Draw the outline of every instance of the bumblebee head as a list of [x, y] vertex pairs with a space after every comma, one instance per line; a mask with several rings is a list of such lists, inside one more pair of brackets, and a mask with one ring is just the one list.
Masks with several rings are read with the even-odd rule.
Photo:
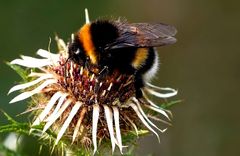
[[76, 62], [79, 63], [89, 60], [89, 63], [93, 65], [98, 65], [101, 59], [106, 57], [109, 55], [107, 51], [105, 49], [107, 45], [113, 42], [118, 36], [118, 31], [116, 27], [111, 22], [102, 20], [99, 20], [92, 23], [88, 23], [82, 26], [79, 31], [75, 34], [75, 38], [73, 42], [73, 43], [70, 44], [69, 49], [69, 57]]

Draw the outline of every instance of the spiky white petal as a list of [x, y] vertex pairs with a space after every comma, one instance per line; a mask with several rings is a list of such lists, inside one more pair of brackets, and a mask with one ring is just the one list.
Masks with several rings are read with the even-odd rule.
[[56, 92], [51, 98], [49, 102], [48, 103], [45, 108], [36, 119], [33, 123], [32, 125], [35, 126], [35, 125], [39, 125], [43, 120], [49, 113], [52, 108], [56, 102], [60, 97], [62, 93], [60, 92]]
[[89, 24], [90, 22], [88, 10], [89, 9], [85, 8], [85, 18], [86, 24]]
[[173, 125], [169, 122], [159, 118], [155, 116], [150, 115], [152, 114], [147, 114], [147, 117], [156, 121], [158, 121], [171, 126]]
[[45, 58], [55, 60], [59, 60], [59, 56], [61, 56], [59, 54], [55, 54], [43, 49], [39, 49], [37, 52], [38, 55]]
[[100, 109], [98, 104], [94, 104], [93, 106], [93, 110], [92, 123], [92, 138], [94, 149], [93, 154], [95, 154], [97, 150], [97, 129], [99, 117]]
[[10, 62], [12, 64], [16, 64], [22, 66], [33, 68], [39, 68], [50, 65], [56, 64], [59, 60], [60, 54], [54, 54], [42, 49], [39, 49], [37, 52], [38, 55], [44, 58], [38, 59], [40, 58], [35, 58], [27, 56], [23, 56], [22, 54], [21, 58], [23, 59], [16, 59]]
[[84, 106], [81, 111], [80, 116], [75, 127], [72, 139], [72, 144], [74, 142], [76, 138], [81, 124], [85, 114], [87, 110], [86, 106], [85, 108]]
[[40, 93], [42, 89], [49, 85], [57, 82], [57, 80], [55, 79], [51, 79], [47, 80], [40, 85], [38, 87], [31, 91], [24, 92], [20, 94], [11, 100], [9, 103], [14, 103], [28, 98], [37, 93]]
[[71, 104], [72, 100], [70, 99], [68, 99], [62, 106], [58, 112], [50, 118], [49, 118], [47, 123], [45, 125], [42, 132], [43, 133], [58, 119], [69, 105]]
[[[160, 113], [166, 117], [170, 119], [168, 115], [169, 114], [172, 118], [172, 114], [171, 111], [165, 109], [160, 107], [151, 101], [147, 96], [143, 90], [142, 91], [144, 99], [149, 103], [147, 104], [149, 104], [155, 108], [159, 110], [159, 108], [161, 112], [158, 113]], [[166, 114], [167, 111], [168, 114]]]
[[18, 90], [25, 89], [34, 85], [35, 85], [40, 82], [46, 79], [52, 78], [54, 76], [51, 74], [45, 74], [43, 75], [37, 79], [29, 82], [27, 83], [17, 85], [11, 88], [8, 93], [9, 94], [13, 92]]
[[57, 138], [55, 144], [57, 144], [65, 132], [73, 118], [75, 116], [82, 104], [83, 103], [77, 102], [76, 102], [73, 107], [70, 113], [69, 114], [68, 118], [66, 119], [64, 123], [57, 136]]
[[173, 89], [167, 91], [172, 91], [169, 93], [161, 93], [149, 88], [145, 87], [144, 90], [148, 92], [148, 93], [160, 98], [167, 98], [177, 95], [177, 91]]
[[46, 73], [32, 72], [27, 76], [30, 77], [40, 77], [46, 75]]
[[[161, 91], [170, 91], [170, 93], [165, 93], [167, 97], [165, 97], [163, 96], [162, 98], [166, 98], [171, 97], [176, 95], [178, 91], [169, 87], [159, 87], [152, 84], [148, 82], [147, 81], [145, 85], [147, 86], [144, 88], [150, 89], [150, 94], [152, 91], [153, 95], [154, 95], [161, 98], [161, 94], [162, 95], [165, 95], [162, 93], [159, 92]], [[155, 94], [158, 93], [160, 94]], [[158, 91], [155, 91], [156, 90]], [[157, 93], [154, 93], [155, 92]]]
[[106, 119], [109, 132], [112, 146], [112, 152], [114, 152], [115, 146], [115, 140], [113, 126], [113, 115], [111, 110], [107, 105], [103, 105], [105, 114], [105, 117]]
[[139, 118], [146, 127], [157, 136], [159, 143], [160, 141], [160, 140], [159, 136], [156, 131], [155, 132], [152, 128], [147, 122], [139, 111], [137, 107], [134, 103], [129, 103], [129, 107], [130, 105], [136, 113]]
[[168, 115], [163, 109], [154, 107], [153, 106], [147, 105], [145, 103], [144, 107], [145, 106], [163, 115], [170, 121], [171, 121], [170, 117]]
[[[64, 39], [62, 39], [57, 36], [56, 35], [55, 40], [57, 40], [57, 45], [59, 50], [59, 54], [60, 52], [62, 54], [64, 58], [68, 58], [68, 47], [64, 41], [62, 40]], [[71, 40], [72, 38], [72, 36], [75, 34], [71, 34]], [[72, 42], [73, 40], [70, 41]]]
[[148, 97], [143, 89], [141, 89], [144, 99], [151, 105], [157, 108], [161, 108], [160, 107], [151, 101]]
[[64, 101], [68, 95], [67, 93], [63, 93], [60, 98], [58, 102], [58, 103], [54, 109], [54, 110], [51, 114], [45, 121], [49, 121], [50, 117], [51, 119], [53, 115], [54, 116], [58, 111], [62, 105]]
[[135, 97], [133, 98], [132, 98], [134, 102], [135, 104], [136, 102], [136, 104], [138, 108], [138, 109], [142, 115], [146, 120], [147, 122], [158, 130], [163, 133], [164, 132], [168, 129], [167, 128], [162, 130], [159, 128], [153, 123], [151, 121], [147, 116], [143, 110], [142, 109], [139, 102], [138, 101]]
[[123, 154], [122, 151], [122, 141], [120, 128], [119, 119], [119, 111], [117, 107], [115, 106], [113, 106], [112, 109], [113, 109], [114, 121], [116, 133], [117, 143], [119, 144], [117, 144], [119, 147], [121, 154]]
[[145, 85], [147, 86], [147, 87], [155, 89], [161, 91], [159, 90], [170, 91], [176, 91], [176, 90], [169, 87], [159, 87], [152, 84], [148, 82], [147, 81]]
[[31, 59], [24, 57], [24, 59], [16, 59], [10, 62], [12, 64], [16, 64], [22, 66], [28, 67], [31, 68], [37, 68], [47, 66], [52, 64], [52, 62], [48, 59], [39, 59], [33, 58]]

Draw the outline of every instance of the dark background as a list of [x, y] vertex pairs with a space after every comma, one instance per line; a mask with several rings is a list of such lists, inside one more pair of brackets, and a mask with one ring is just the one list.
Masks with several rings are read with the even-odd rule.
[[[161, 65], [159, 73], [153, 82], [158, 85], [164, 87], [169, 86], [178, 89], [179, 93], [176, 99], [183, 99], [182, 103], [174, 106], [172, 109], [174, 115], [173, 124], [165, 134], [161, 135], [162, 140], [160, 145], [153, 135], [140, 140], [136, 155], [146, 155], [148, 154], [166, 156], [236, 156], [240, 155], [240, 131], [239, 116], [240, 106], [239, 99], [240, 87], [239, 83], [240, 77], [240, 73], [239, 69], [240, 65], [240, 38], [240, 1], [235, 0], [147, 0], [149, 1], [139, 0], [132, 1], [124, 0], [116, 0], [114, 1], [106, 0], [86, 2], [74, 0], [74, 1], [61, 0], [23, 1], [12, 0], [12, 1], [1, 0], [0, 5], [0, 86], [0, 108], [13, 116], [20, 113], [26, 109], [26, 102], [9, 104], [10, 99], [14, 97], [14, 93], [7, 97], [7, 92], [14, 84], [20, 80], [20, 77], [5, 64], [4, 61], [10, 61], [16, 58], [21, 54], [34, 56], [37, 49], [41, 48], [47, 49], [49, 37], [54, 38], [54, 33], [56, 33], [66, 41], [69, 39], [71, 33], [76, 31], [84, 22], [84, 8], [88, 8], [91, 20], [101, 17], [125, 17], [131, 22], [163, 22], [174, 25], [178, 30], [177, 37], [178, 41], [175, 45], [158, 48], [161, 61]], [[18, 121], [26, 120], [27, 116], [15, 117]], [[1, 113], [0, 118], [0, 125], [6, 123]], [[30, 147], [31, 142], [28, 143], [29, 151], [38, 149]], [[51, 48], [54, 50], [54, 43]]]

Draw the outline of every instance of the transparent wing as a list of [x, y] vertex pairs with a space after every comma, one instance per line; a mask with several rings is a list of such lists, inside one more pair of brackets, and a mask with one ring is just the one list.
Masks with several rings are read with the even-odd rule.
[[177, 40], [173, 37], [177, 32], [177, 30], [172, 26], [161, 23], [154, 24], [144, 23], [133, 23], [131, 24], [127, 23], [115, 22], [117, 26], [119, 29], [119, 37], [112, 43], [107, 46], [108, 49], [112, 49], [128, 47], [156, 47], [175, 43], [176, 41]]

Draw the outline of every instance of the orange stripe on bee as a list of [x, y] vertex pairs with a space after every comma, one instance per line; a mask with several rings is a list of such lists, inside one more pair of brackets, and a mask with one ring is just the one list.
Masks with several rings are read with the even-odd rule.
[[92, 64], [97, 64], [97, 56], [95, 50], [94, 44], [93, 44], [91, 35], [90, 30], [90, 24], [85, 24], [80, 30], [78, 34], [79, 40], [82, 42], [84, 50], [86, 51], [86, 55], [89, 56], [90, 59]]
[[132, 66], [136, 69], [138, 69], [143, 66], [148, 56], [148, 49], [146, 48], [138, 48], [136, 52], [135, 51], [135, 56], [132, 62]]

